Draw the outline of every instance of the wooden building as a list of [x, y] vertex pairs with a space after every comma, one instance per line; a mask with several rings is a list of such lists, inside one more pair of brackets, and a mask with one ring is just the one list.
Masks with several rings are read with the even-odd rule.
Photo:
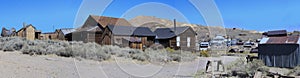
[[37, 30], [36, 29], [33, 25], [30, 24], [30, 25], [25, 26], [19, 30], [17, 32], [17, 36], [19, 37], [23, 37], [29, 40], [34, 40], [39, 38], [41, 33], [41, 31]]
[[15, 28], [13, 28], [10, 30], [7, 29], [3, 27], [1, 33], [1, 37], [9, 37], [16, 36], [16, 32]]
[[190, 27], [186, 26], [182, 27], [170, 28], [159, 28], [154, 31], [155, 35], [156, 33], [156, 38], [154, 39], [156, 39], [155, 43], [160, 44], [161, 44], [166, 48], [168, 47], [173, 49], [178, 50], [193, 51], [196, 50], [196, 35], [197, 35], [195, 31]]
[[101, 44], [104, 45], [115, 45], [123, 47], [130, 47], [136, 49], [145, 49], [147, 47], [152, 46], [150, 45], [154, 44], [154, 40], [156, 35], [150, 29], [146, 27], [140, 27], [122, 26], [107, 26], [101, 38]]
[[72, 40], [72, 36], [68, 35], [69, 34], [76, 31], [74, 28], [63, 28], [59, 29], [56, 29], [55, 33], [57, 34], [57, 38], [58, 40], [62, 40], [71, 41]]
[[57, 40], [57, 34], [54, 32], [45, 32], [47, 33], [43, 33], [41, 34], [39, 39], [44, 40]]
[[73, 41], [77, 41], [90, 42], [95, 42], [101, 44], [101, 38], [102, 34], [107, 26], [109, 25], [114, 26], [131, 26], [131, 25], [128, 21], [123, 18], [118, 18], [102, 16], [90, 15], [85, 22], [83, 26], [79, 28], [74, 32], [70, 33], [72, 34], [67, 34], [67, 36], [71, 36]]

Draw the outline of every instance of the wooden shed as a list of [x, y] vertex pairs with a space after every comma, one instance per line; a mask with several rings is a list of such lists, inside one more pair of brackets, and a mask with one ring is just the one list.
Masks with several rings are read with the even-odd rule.
[[149, 47], [154, 43], [154, 39], [156, 35], [148, 28], [146, 27], [140, 27], [122, 26], [107, 26], [107, 28], [105, 29], [103, 34], [101, 38], [101, 44], [104, 45], [115, 45], [123, 47], [128, 47], [136, 49], [146, 49], [144, 48]]
[[155, 34], [157, 35], [155, 39], [156, 39], [155, 43], [160, 44], [162, 44], [166, 49], [167, 47], [177, 50], [194, 51], [196, 50], [196, 35], [197, 35], [195, 31], [190, 27], [186, 26], [182, 27], [170, 28], [159, 28], [154, 31]]
[[33, 25], [29, 24], [30, 25], [25, 26], [19, 30], [17, 32], [17, 36], [20, 37], [24, 37], [29, 40], [33, 40], [38, 39], [41, 33], [41, 31], [37, 30], [36, 29]]

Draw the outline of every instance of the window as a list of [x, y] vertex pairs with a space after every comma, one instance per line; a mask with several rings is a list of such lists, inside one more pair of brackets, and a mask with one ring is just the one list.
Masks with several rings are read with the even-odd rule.
[[180, 46], [180, 36], [177, 36], [176, 39], [176, 45], [179, 46]]
[[187, 37], [187, 47], [190, 47], [190, 37]]

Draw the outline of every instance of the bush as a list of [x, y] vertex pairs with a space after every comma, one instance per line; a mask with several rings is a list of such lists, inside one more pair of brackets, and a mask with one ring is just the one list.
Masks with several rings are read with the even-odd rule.
[[175, 52], [175, 50], [169, 47], [168, 47], [165, 49], [169, 52]]
[[137, 49], [125, 48], [121, 48], [117, 46], [107, 45], [103, 46], [99, 45], [96, 43], [86, 43], [74, 41], [68, 42], [64, 41], [44, 40], [26, 40], [25, 38], [9, 37], [4, 37], [0, 38], [0, 48], [1, 50], [10, 51], [20, 51], [24, 54], [28, 54], [33, 55], [33, 54], [42, 55], [55, 54], [59, 56], [68, 57], [77, 57], [94, 60], [98, 60], [100, 61], [110, 59], [111, 55], [115, 55], [119, 57], [123, 57], [131, 59], [135, 59], [141, 61], [157, 62], [161, 62], [178, 61], [178, 62], [185, 61], [190, 61], [195, 59], [196, 55], [195, 55], [190, 52], [185, 52], [177, 51], [173, 49], [169, 48], [163, 49], [146, 49], [143, 53], [143, 51]]
[[25, 46], [22, 44], [25, 44], [24, 39], [20, 38], [8, 37], [4, 37], [6, 38], [1, 38], [0, 42], [1, 40], [0, 47], [1, 45], [0, 49], [4, 51], [17, 51], [21, 49], [23, 48], [21, 47]]
[[264, 65], [264, 63], [260, 60], [254, 60], [251, 62], [249, 62], [245, 64], [245, 60], [240, 59], [240, 60], [237, 61], [231, 65], [230, 65], [226, 68], [232, 72], [230, 72], [233, 76], [238, 75], [236, 76], [249, 77], [254, 76], [254, 75], [256, 71], [260, 71], [264, 74], [266, 74], [269, 69], [268, 67]]
[[148, 57], [150, 57], [147, 59], [151, 62], [168, 62], [169, 61], [168, 58], [168, 54], [166, 50], [158, 50], [160, 49], [156, 50], [150, 49], [146, 49], [145, 52]]
[[203, 50], [200, 52], [200, 56], [205, 57], [209, 57], [210, 56], [207, 50]]

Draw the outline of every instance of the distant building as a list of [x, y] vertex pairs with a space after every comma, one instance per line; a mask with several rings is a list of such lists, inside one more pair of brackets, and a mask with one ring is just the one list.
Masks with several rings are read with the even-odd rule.
[[36, 28], [32, 25], [31, 24], [26, 26], [25, 26], [16, 32], [18, 37], [23, 37], [29, 40], [32, 40], [39, 39], [41, 32], [42, 31], [36, 30]]
[[2, 37], [9, 37], [16, 36], [16, 31], [13, 27], [11, 30], [9, 30], [3, 27], [2, 29], [1, 36]]
[[155, 39], [156, 39], [156, 43], [162, 44], [165, 48], [169, 47], [176, 50], [180, 50], [179, 49], [187, 51], [195, 51], [196, 49], [196, 37], [197, 33], [190, 27], [186, 26], [182, 27], [170, 28], [159, 28], [154, 31], [155, 34], [157, 35]]
[[227, 40], [222, 36], [218, 35], [210, 41], [211, 43], [211, 45], [218, 45], [219, 46], [225, 44], [225, 40]]

